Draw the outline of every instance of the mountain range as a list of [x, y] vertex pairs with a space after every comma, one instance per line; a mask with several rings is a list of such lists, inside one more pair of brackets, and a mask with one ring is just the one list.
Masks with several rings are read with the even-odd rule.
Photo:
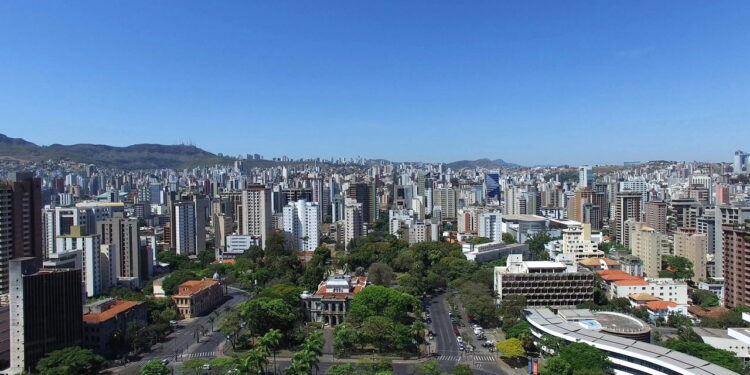
[[[146, 169], [181, 168], [229, 162], [234, 159], [212, 153], [192, 145], [139, 144], [123, 147], [95, 144], [78, 144], [68, 145], [54, 144], [47, 146], [41, 146], [21, 138], [12, 138], [0, 133], [0, 158], [36, 162], [51, 160], [67, 160], [73, 162], [93, 164], [98, 166], [125, 169]], [[452, 169], [473, 168], [479, 167], [488, 169], [505, 168], [516, 168], [520, 166], [501, 160], [479, 159], [477, 160], [463, 160], [445, 164]], [[267, 167], [279, 163], [267, 160], [254, 160], [247, 163], [252, 166]]]

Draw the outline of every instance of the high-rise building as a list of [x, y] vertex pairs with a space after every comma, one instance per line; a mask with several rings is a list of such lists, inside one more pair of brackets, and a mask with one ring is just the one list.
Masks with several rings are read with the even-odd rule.
[[667, 212], [667, 206], [665, 202], [660, 200], [653, 200], [645, 203], [645, 224], [659, 232], [663, 233], [667, 233], [667, 222], [666, 218]]
[[715, 267], [715, 277], [725, 277], [724, 273], [728, 268], [724, 263], [727, 258], [724, 252], [724, 236], [723, 232], [727, 226], [739, 224], [743, 224], [750, 219], [750, 206], [743, 206], [732, 205], [728, 206], [716, 206], [714, 211], [715, 219], [715, 249], [714, 253]]
[[344, 228], [345, 235], [344, 236], [344, 246], [347, 247], [354, 238], [362, 236], [364, 233], [364, 225], [362, 204], [348, 198], [344, 210], [345, 221]]
[[562, 254], [571, 254], [575, 259], [577, 261], [588, 258], [595, 257], [599, 257], [604, 255], [603, 251], [598, 249], [598, 244], [594, 241], [592, 239], [591, 233], [592, 229], [590, 224], [585, 223], [581, 225], [572, 225], [562, 231]]
[[724, 303], [725, 307], [729, 308], [742, 305], [750, 305], [750, 295], [747, 291], [750, 287], [750, 272], [747, 271], [748, 264], [747, 259], [750, 258], [750, 228], [745, 224], [734, 224], [730, 225], [724, 225], [722, 229], [722, 239], [724, 254], [723, 269], [724, 285]]
[[715, 205], [728, 205], [730, 202], [730, 193], [729, 186], [725, 184], [717, 184], [716, 186], [715, 193], [716, 197], [715, 198]]
[[678, 228], [684, 227], [695, 228], [697, 217], [700, 216], [699, 207], [700, 205], [698, 201], [692, 198], [679, 198], [670, 200], [670, 206], [675, 218], [674, 223], [674, 227], [669, 229], [674, 232]]
[[478, 235], [489, 239], [493, 242], [502, 242], [502, 213], [495, 211], [493, 212], [484, 212], [479, 214], [478, 227]]
[[242, 235], [260, 236], [261, 240], [261, 246], [265, 248], [267, 239], [271, 232], [271, 226], [272, 222], [271, 213], [271, 190], [262, 185], [249, 185], [243, 192], [242, 199], [243, 217], [242, 222], [244, 226], [240, 229]]
[[739, 174], [745, 174], [750, 172], [750, 163], [748, 162], [750, 159], [750, 154], [749, 154], [739, 150], [734, 153], [734, 173]]
[[37, 363], [44, 355], [53, 351], [73, 346], [80, 346], [82, 341], [82, 330], [83, 300], [81, 282], [81, 270], [52, 270], [38, 269], [36, 259], [28, 257], [20, 257], [10, 261], [10, 278], [14, 281], [10, 290], [10, 328], [11, 362], [10, 373], [14, 374], [35, 372]]
[[586, 187], [592, 188], [594, 184], [594, 179], [595, 181], [593, 170], [591, 166], [586, 165], [578, 167], [579, 175], [579, 181], [578, 186], [581, 188], [588, 188]]
[[102, 275], [101, 268], [101, 255], [100, 236], [96, 234], [91, 235], [87, 235], [84, 227], [80, 226], [73, 226], [69, 234], [61, 235], [56, 238], [56, 247], [60, 253], [75, 252], [79, 252], [81, 257], [82, 280], [87, 297], [94, 297], [100, 295], [109, 285], [105, 285]]
[[604, 193], [594, 191], [591, 187], [588, 187], [576, 190], [574, 198], [568, 202], [568, 219], [584, 223], [590, 224], [593, 230], [601, 230], [603, 223], [603, 208], [606, 204], [606, 197]]
[[305, 251], [314, 251], [320, 243], [320, 236], [319, 215], [320, 207], [317, 203], [300, 200], [296, 202], [290, 202], [283, 210], [283, 229], [289, 245], [296, 250]]
[[353, 199], [358, 203], [362, 204], [362, 217], [365, 223], [373, 223], [377, 214], [375, 198], [372, 184], [361, 182], [350, 184], [347, 190], [346, 197], [350, 199]]
[[694, 273], [693, 281], [697, 282], [706, 279], [707, 273], [707, 258], [706, 254], [707, 244], [707, 237], [705, 234], [697, 233], [694, 228], [680, 228], [674, 234], [674, 255], [686, 258], [692, 262]]
[[629, 232], [629, 241], [628, 246], [631, 250], [631, 254], [641, 259], [645, 276], [655, 278], [661, 270], [661, 256], [669, 253], [669, 244], [667, 235], [658, 232], [653, 228], [649, 227], [642, 222], [630, 219], [625, 222], [624, 228]]
[[205, 218], [205, 214], [201, 209], [201, 204], [204, 200], [197, 197], [190, 197], [194, 199], [189, 199], [173, 202], [171, 208], [170, 233], [171, 239], [170, 244], [177, 254], [186, 255], [196, 255], [204, 251], [206, 239], [205, 228], [206, 223]]
[[22, 173], [10, 173], [7, 181], [0, 182], [0, 294], [9, 293], [9, 261], [14, 258], [27, 257], [34, 257], [41, 263], [43, 245], [42, 226], [42, 206], [41, 179], [35, 177], [30, 173]]
[[628, 238], [629, 234], [624, 225], [625, 221], [631, 219], [635, 221], [640, 221], [641, 217], [641, 201], [642, 195], [640, 192], [628, 191], [617, 192], [615, 196], [614, 223], [615, 223], [614, 232], [617, 241], [626, 246], [628, 246]]
[[110, 263], [114, 263], [113, 269], [118, 282], [129, 283], [138, 285], [149, 278], [147, 270], [142, 267], [142, 253], [139, 236], [137, 220], [132, 218], [127, 218], [121, 213], [115, 213], [112, 218], [101, 221], [97, 223], [97, 233], [101, 238], [101, 244], [110, 246], [107, 250], [111, 252], [106, 256]]
[[441, 206], [443, 219], [455, 219], [457, 216], [457, 211], [456, 202], [457, 204], [456, 190], [452, 188], [438, 188], [433, 190], [433, 206]]
[[500, 187], [499, 183], [500, 175], [497, 173], [486, 173], [484, 177], [485, 200], [489, 202], [494, 200], [496, 201], [500, 199]]

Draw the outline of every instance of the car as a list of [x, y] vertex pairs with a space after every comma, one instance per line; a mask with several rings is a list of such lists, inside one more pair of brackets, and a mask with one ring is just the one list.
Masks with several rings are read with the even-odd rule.
[[165, 365], [169, 364], [170, 361], [167, 359], [162, 359], [161, 364], [167, 366]]
[[202, 369], [207, 371], [211, 369], [210, 364], [207, 363], [203, 365], [202, 368]]
[[457, 338], [457, 342], [461, 344], [462, 342], [463, 344], [463, 340], [461, 336], [458, 336]]
[[464, 351], [465, 349], [464, 345], [463, 344], [459, 344], [459, 349], [460, 351]]

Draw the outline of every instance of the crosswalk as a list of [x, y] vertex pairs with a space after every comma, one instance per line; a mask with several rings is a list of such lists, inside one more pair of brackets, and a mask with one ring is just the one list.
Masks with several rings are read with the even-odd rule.
[[180, 355], [183, 358], [191, 359], [194, 358], [216, 357], [218, 356], [218, 352], [198, 352], [196, 353], [184, 353]]
[[439, 361], [465, 361], [486, 362], [493, 362], [499, 357], [491, 355], [441, 355], [438, 358]]

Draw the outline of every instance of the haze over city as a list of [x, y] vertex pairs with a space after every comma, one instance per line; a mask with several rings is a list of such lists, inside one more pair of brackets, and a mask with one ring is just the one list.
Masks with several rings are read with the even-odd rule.
[[1, 133], [42, 144], [98, 143], [120, 146], [139, 143], [193, 143], [211, 152], [237, 155], [249, 152], [293, 157], [362, 157], [404, 161], [447, 162], [466, 159], [497, 158], [520, 164], [615, 164], [636, 160], [728, 161], [726, 150], [740, 149], [739, 140], [750, 137], [748, 76], [750, 4], [742, 1], [708, 2], [546, 2], [526, 3], [474, 2], [470, 5], [448, 2], [307, 3], [193, 2], [92, 2], [70, 4], [7, 2], [0, 4], [0, 65], [4, 89], [0, 93]]

